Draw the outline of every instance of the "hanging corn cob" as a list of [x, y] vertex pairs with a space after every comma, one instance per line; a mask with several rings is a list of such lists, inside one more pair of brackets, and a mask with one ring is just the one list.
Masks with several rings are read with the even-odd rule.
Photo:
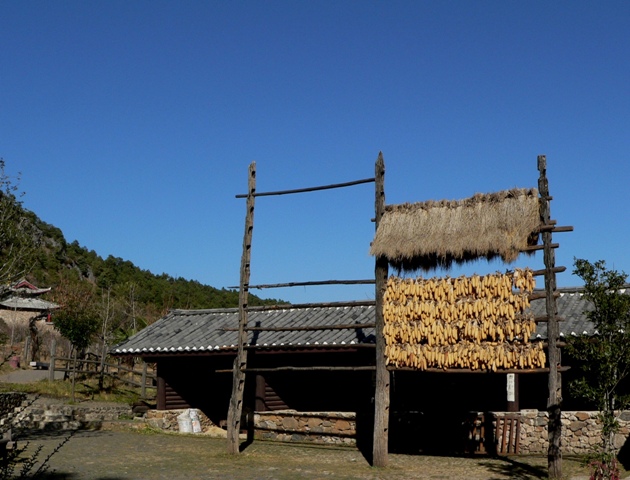
[[544, 366], [545, 359], [544, 350], [527, 343], [535, 331], [536, 325], [531, 316], [524, 313], [529, 306], [528, 294], [534, 289], [535, 283], [532, 271], [528, 269], [518, 269], [511, 273], [452, 278], [412, 279], [389, 278], [384, 296], [383, 312], [385, 324], [383, 332], [386, 340], [386, 355], [390, 364], [421, 369], [432, 368], [465, 368], [495, 370], [502, 368], [534, 368]]

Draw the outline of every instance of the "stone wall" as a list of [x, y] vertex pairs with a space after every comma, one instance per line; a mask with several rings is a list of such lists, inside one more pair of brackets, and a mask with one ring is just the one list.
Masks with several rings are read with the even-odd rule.
[[331, 444], [356, 445], [356, 414], [351, 412], [315, 412], [311, 413], [286, 410], [287, 411], [263, 412], [255, 412], [254, 419], [255, 437], [269, 440], [295, 442], [307, 442]]
[[27, 398], [27, 394], [19, 392], [10, 392], [6, 393], [0, 393], [0, 419], [4, 419], [8, 416], [14, 413], [17, 408], [21, 407], [23, 403]]
[[[561, 414], [562, 430], [562, 452], [566, 454], [583, 454], [591, 452], [594, 446], [601, 441], [601, 421], [597, 418], [598, 412], [586, 411], [566, 411]], [[547, 411], [529, 410], [521, 410], [520, 450], [522, 454], [546, 454], [548, 446], [548, 434], [547, 430], [548, 416]], [[620, 431], [615, 435], [614, 442], [616, 448], [621, 448], [630, 434], [630, 411], [620, 412], [619, 420], [621, 425]], [[502, 414], [497, 412], [497, 417]]]
[[[355, 444], [356, 425], [355, 414], [346, 412], [298, 412], [291, 410], [264, 412], [253, 413], [254, 431], [255, 438], [278, 441], [293, 442], [310, 442], [317, 443], [351, 445]], [[160, 411], [151, 409], [146, 415], [147, 424], [154, 428], [170, 432], [180, 432], [177, 417], [186, 410], [181, 409]], [[214, 424], [201, 412], [197, 410], [200, 419], [202, 434], [218, 437], [227, 437], [227, 431]], [[246, 425], [245, 419], [242, 425]]]
[[[169, 432], [179, 432], [178, 416], [186, 411], [185, 409], [178, 409], [174, 410], [149, 410], [146, 414], [146, 423], [153, 428]], [[196, 409], [201, 425], [201, 434], [217, 437], [223, 437], [227, 438], [227, 432], [217, 426], [204, 414], [200, 410]]]
[[[7, 416], [13, 416], [9, 423], [16, 429], [57, 430], [70, 430], [86, 428], [97, 428], [104, 422], [132, 418], [133, 414], [130, 406], [115, 404], [85, 405], [69, 405], [57, 402], [33, 401], [20, 393], [0, 393], [0, 425], [7, 425]], [[309, 442], [322, 444], [356, 445], [356, 415], [352, 412], [298, 412], [291, 410], [270, 412], [255, 412], [252, 416], [256, 438], [284, 442]], [[582, 454], [590, 452], [601, 439], [601, 423], [597, 417], [597, 412], [580, 411], [574, 412], [562, 412], [562, 451], [566, 454]], [[548, 412], [535, 410], [521, 410], [520, 454], [546, 454]], [[149, 410], [145, 415], [145, 422], [154, 428], [170, 432], [179, 432], [177, 417], [186, 410]], [[619, 417], [621, 427], [614, 439], [616, 448], [622, 448], [630, 434], [630, 411], [623, 411]], [[226, 431], [215, 424], [197, 409], [203, 434], [218, 437], [226, 437]], [[505, 412], [493, 412], [497, 416], [503, 416]]]
[[128, 405], [122, 404], [97, 404], [69, 405], [58, 401], [45, 399], [37, 399], [32, 396], [19, 393], [0, 394], [0, 425], [10, 425], [13, 430], [73, 430], [89, 428], [99, 428], [103, 422], [116, 421], [122, 418], [133, 418], [132, 408]]

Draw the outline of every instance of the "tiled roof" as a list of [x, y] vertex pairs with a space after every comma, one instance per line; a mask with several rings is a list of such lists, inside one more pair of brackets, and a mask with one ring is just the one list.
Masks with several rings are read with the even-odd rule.
[[[238, 332], [239, 316], [237, 309], [217, 309], [213, 310], [175, 310], [129, 339], [113, 348], [112, 354], [151, 354], [185, 352], [204, 352], [236, 349]], [[249, 311], [248, 316], [248, 326], [253, 327], [260, 326], [269, 328], [322, 326], [333, 325], [366, 324], [374, 323], [374, 306], [353, 306], [351, 307], [332, 307], [276, 310], [268, 311]], [[261, 331], [248, 333], [248, 344], [264, 347], [345, 347], [363, 343], [374, 343], [374, 328], [354, 328], [350, 329], [303, 331]]]
[[[175, 310], [129, 339], [113, 348], [112, 354], [152, 354], [186, 352], [204, 352], [236, 349], [238, 321], [238, 309], [217, 309], [213, 310]], [[352, 306], [348, 307], [326, 307], [248, 312], [248, 326], [279, 327], [302, 327], [327, 325], [374, 324], [374, 306]], [[374, 343], [374, 328], [357, 329], [302, 331], [271, 331], [249, 332], [248, 342], [262, 347], [344, 347], [364, 343]], [[566, 320], [559, 323], [561, 336], [587, 333], [594, 334], [594, 327], [586, 318], [584, 311], [593, 307], [582, 299], [582, 294], [574, 289], [561, 291], [557, 301], [558, 315]], [[532, 313], [537, 317], [545, 314], [545, 299], [539, 299], [531, 303]], [[547, 323], [539, 322], [535, 338], [544, 339], [547, 335]]]
[[0, 306], [1, 306], [7, 309], [26, 310], [53, 310], [59, 308], [58, 304], [40, 299], [31, 297], [22, 297], [14, 296], [0, 302]]
[[[565, 319], [559, 323], [561, 337], [572, 335], [587, 334], [591, 335], [595, 333], [594, 325], [588, 320], [584, 312], [593, 309], [592, 304], [583, 300], [583, 294], [577, 289], [560, 290], [560, 296], [556, 299], [558, 316]], [[535, 316], [541, 316], [546, 314], [545, 299], [540, 299], [531, 302], [531, 310]], [[547, 338], [547, 324], [541, 321], [537, 326], [536, 334], [537, 338]]]

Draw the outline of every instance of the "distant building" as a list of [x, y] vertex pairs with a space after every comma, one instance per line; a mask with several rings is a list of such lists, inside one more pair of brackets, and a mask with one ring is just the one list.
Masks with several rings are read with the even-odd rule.
[[0, 318], [7, 326], [7, 333], [11, 345], [20, 340], [20, 336], [28, 330], [31, 340], [30, 359], [34, 359], [38, 354], [41, 332], [46, 329], [46, 325], [50, 325], [50, 315], [52, 311], [59, 308], [58, 304], [37, 297], [48, 292], [52, 288], [40, 288], [23, 279], [8, 287], [6, 292], [9, 295], [0, 302]]

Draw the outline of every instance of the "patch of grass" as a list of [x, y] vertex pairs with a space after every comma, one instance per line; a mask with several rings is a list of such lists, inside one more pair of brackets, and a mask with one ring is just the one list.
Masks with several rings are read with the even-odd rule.
[[[82, 379], [75, 384], [75, 398], [76, 402], [89, 401], [110, 402], [131, 404], [141, 399], [141, 389], [135, 388], [119, 385], [108, 380], [101, 391], [98, 387], [98, 381], [95, 379]], [[0, 392], [15, 391], [62, 399], [71, 399], [71, 381], [57, 380], [52, 382], [48, 380], [41, 380], [39, 381], [25, 384], [11, 383], [0, 383]]]

